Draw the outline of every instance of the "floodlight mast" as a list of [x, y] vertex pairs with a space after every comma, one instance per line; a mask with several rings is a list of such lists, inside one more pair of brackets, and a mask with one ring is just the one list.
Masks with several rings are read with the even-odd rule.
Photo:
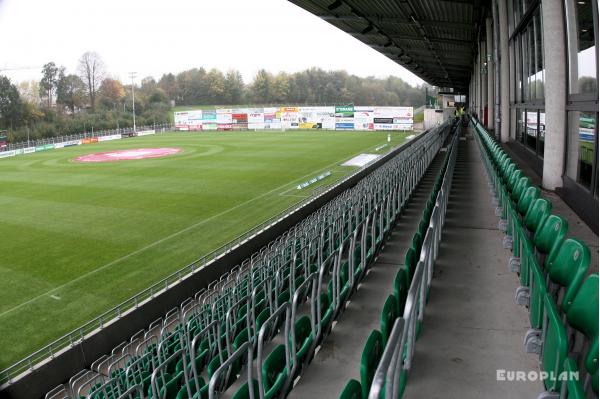
[[136, 75], [136, 72], [130, 72], [130, 75], [132, 83], [132, 103], [133, 123], [133, 131], [135, 134], [136, 130], [136, 126], [135, 107], [135, 94], [134, 83], [134, 79]]

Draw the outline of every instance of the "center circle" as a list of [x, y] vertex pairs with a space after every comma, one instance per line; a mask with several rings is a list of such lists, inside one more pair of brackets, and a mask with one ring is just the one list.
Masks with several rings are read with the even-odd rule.
[[95, 163], [129, 160], [136, 160], [152, 158], [158, 158], [176, 154], [183, 150], [179, 148], [164, 147], [160, 148], [142, 148], [121, 150], [105, 152], [94, 153], [80, 156], [74, 159], [76, 162]]

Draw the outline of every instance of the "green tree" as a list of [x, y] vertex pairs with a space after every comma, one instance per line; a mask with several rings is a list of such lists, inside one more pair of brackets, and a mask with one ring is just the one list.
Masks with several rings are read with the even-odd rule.
[[267, 104], [271, 102], [273, 79], [272, 75], [264, 69], [258, 71], [250, 88], [251, 92], [250, 94], [252, 99], [258, 104]]
[[84, 83], [77, 75], [71, 74], [66, 75], [64, 68], [61, 68], [58, 79], [56, 94], [56, 103], [69, 109], [71, 114], [74, 115], [77, 108], [83, 107], [85, 100], [86, 92], [85, 94], [86, 87]]
[[23, 113], [23, 105], [17, 87], [5, 76], [0, 76], [0, 127], [13, 129], [21, 124]]
[[236, 70], [230, 70], [225, 74], [224, 87], [224, 94], [223, 96], [224, 104], [241, 104], [244, 93], [245, 87], [242, 76], [240, 72]]
[[40, 92], [40, 97], [46, 98], [48, 108], [52, 107], [52, 103], [53, 93], [55, 92], [57, 84], [59, 70], [58, 69], [54, 62], [49, 62], [44, 65], [42, 71], [42, 77], [39, 88]]

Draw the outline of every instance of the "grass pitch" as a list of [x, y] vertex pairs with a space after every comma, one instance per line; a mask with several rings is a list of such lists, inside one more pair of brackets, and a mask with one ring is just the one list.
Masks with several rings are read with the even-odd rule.
[[[289, 131], [277, 132], [170, 133], [60, 149], [0, 160], [0, 236], [2, 252], [0, 269], [0, 370], [114, 306], [176, 270], [195, 260], [311, 194], [313, 186], [298, 191], [297, 185], [330, 169], [333, 173], [319, 184], [329, 184], [352, 172], [353, 168], [338, 165], [360, 152], [370, 152], [387, 142], [388, 132], [341, 132]], [[183, 152], [164, 158], [90, 164], [73, 162], [77, 156], [91, 153], [145, 147], [179, 147]], [[378, 151], [383, 153], [403, 141], [409, 133], [393, 132], [391, 144]]]

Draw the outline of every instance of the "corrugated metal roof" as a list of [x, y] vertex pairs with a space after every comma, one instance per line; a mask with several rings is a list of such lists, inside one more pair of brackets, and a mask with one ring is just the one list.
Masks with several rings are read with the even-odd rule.
[[442, 87], [453, 87], [459, 90], [465, 90], [468, 86], [473, 58], [477, 52], [477, 39], [484, 28], [483, 12], [486, 8], [490, 0], [295, 0], [288, 0], [323, 19], [367, 44], [413, 72], [431, 84]]

